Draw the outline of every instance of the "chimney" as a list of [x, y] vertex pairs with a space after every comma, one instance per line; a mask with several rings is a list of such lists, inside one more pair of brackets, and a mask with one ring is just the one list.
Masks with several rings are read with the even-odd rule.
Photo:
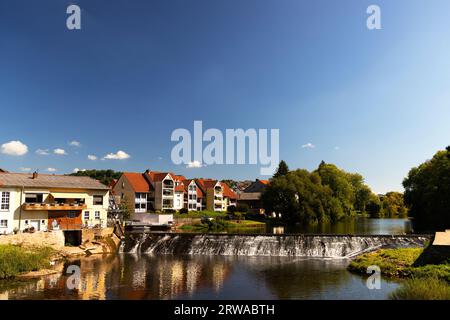
[[32, 178], [33, 179], [37, 179], [38, 177], [38, 173], [36, 170], [34, 173], [33, 171]]

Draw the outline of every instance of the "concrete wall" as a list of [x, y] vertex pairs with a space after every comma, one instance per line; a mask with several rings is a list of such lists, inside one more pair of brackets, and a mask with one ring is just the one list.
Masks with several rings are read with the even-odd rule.
[[11, 244], [15, 245], [36, 246], [49, 246], [57, 248], [64, 246], [65, 240], [64, 235], [62, 230], [57, 231], [45, 232], [24, 233], [12, 235], [0, 235], [0, 245]]
[[137, 220], [143, 223], [157, 224], [160, 225], [167, 224], [174, 221], [173, 216], [172, 214], [157, 214], [139, 213], [135, 213], [131, 216], [133, 220]]

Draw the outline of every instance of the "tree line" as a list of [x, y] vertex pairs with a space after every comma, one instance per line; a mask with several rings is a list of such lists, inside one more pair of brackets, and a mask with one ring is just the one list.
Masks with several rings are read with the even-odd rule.
[[285, 161], [281, 161], [276, 172], [270, 181], [269, 185], [261, 195], [261, 199], [266, 212], [273, 212], [280, 213], [283, 220], [294, 223], [313, 223], [334, 222], [360, 214], [375, 217], [403, 217], [407, 215], [407, 210], [403, 200], [403, 194], [396, 192], [391, 192], [380, 196], [373, 193], [370, 187], [366, 185], [363, 176], [357, 173], [349, 173], [339, 168], [335, 165], [326, 163], [322, 161], [316, 170], [310, 172], [304, 169], [290, 170]]

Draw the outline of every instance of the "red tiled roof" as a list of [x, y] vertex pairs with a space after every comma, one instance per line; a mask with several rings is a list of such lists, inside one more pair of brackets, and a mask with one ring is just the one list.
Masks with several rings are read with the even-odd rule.
[[212, 188], [216, 185], [218, 181], [217, 180], [209, 179], [197, 179], [197, 180], [200, 184], [202, 188], [206, 189], [207, 188]]
[[164, 172], [148, 171], [147, 173], [153, 182], [160, 182], [169, 174], [170, 176], [170, 173], [168, 172]]
[[125, 172], [123, 174], [129, 182], [135, 192], [150, 192], [150, 186], [148, 182], [145, 178], [143, 174], [141, 173]]
[[175, 192], [182, 192], [186, 191], [183, 189], [185, 189], [184, 184], [180, 183], [182, 184], [179, 184], [179, 185], [175, 187]]
[[170, 173], [174, 180], [180, 181], [181, 182], [185, 180], [187, 179], [183, 176], [181, 175], [176, 175], [172, 173]]
[[259, 180], [260, 182], [266, 185], [270, 184], [269, 183], [269, 180]]
[[222, 182], [221, 184], [223, 188], [223, 196], [232, 199], [237, 199], [237, 195], [227, 184]]

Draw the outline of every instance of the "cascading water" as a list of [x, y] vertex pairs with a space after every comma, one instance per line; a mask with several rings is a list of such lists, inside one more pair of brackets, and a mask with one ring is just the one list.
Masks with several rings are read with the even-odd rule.
[[429, 240], [429, 236], [406, 235], [398, 236], [363, 236], [341, 235], [249, 235], [201, 234], [141, 233], [128, 235], [121, 248], [121, 252], [129, 253], [164, 254], [215, 255], [274, 256], [315, 257], [328, 258], [349, 258], [365, 252], [387, 247], [421, 247]]

